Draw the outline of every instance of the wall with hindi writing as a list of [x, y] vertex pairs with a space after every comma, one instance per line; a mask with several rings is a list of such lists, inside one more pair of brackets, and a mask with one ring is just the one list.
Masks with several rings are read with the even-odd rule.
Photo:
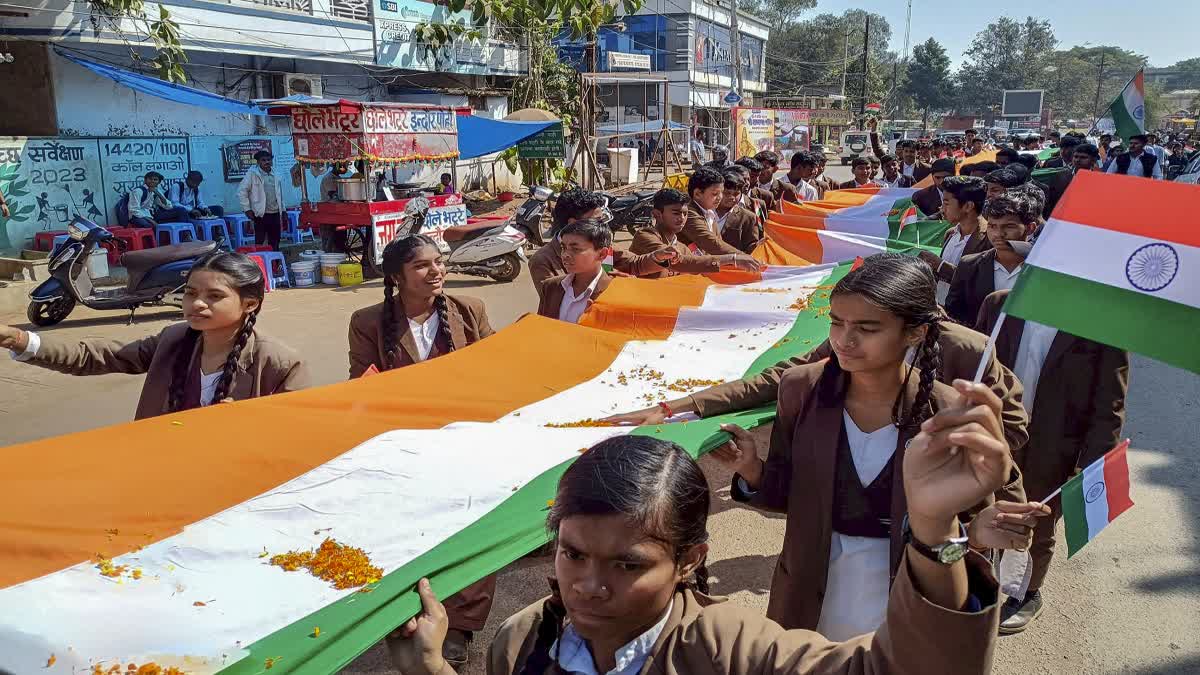
[[[250, 139], [270, 141], [270, 150], [274, 157], [273, 173], [280, 176], [283, 187], [285, 205], [296, 206], [301, 201], [299, 188], [293, 186], [291, 175], [292, 168], [296, 164], [291, 135], [253, 136], [235, 136], [193, 136], [188, 139], [191, 159], [191, 169], [199, 171], [205, 176], [200, 190], [206, 203], [223, 205], [227, 213], [242, 211], [236, 194], [241, 179], [226, 180], [223, 147]], [[317, 187], [312, 187], [312, 194], [316, 195]]]

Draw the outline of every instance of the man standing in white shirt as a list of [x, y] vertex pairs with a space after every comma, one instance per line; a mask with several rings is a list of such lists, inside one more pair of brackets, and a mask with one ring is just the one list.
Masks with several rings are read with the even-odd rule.
[[806, 151], [795, 152], [791, 159], [791, 169], [781, 180], [785, 183], [791, 185], [795, 188], [795, 196], [797, 202], [815, 201], [819, 198], [816, 186], [811, 183], [816, 174], [819, 161], [814, 154]]
[[283, 225], [284, 197], [282, 183], [278, 176], [272, 173], [273, 165], [273, 156], [269, 151], [261, 150], [254, 155], [257, 165], [248, 170], [238, 188], [238, 195], [243, 211], [254, 222], [256, 244], [269, 244], [272, 250], [278, 250]]
[[1163, 176], [1163, 168], [1162, 163], [1156, 155], [1147, 151], [1148, 135], [1138, 134], [1130, 137], [1129, 142], [1129, 151], [1118, 155], [1108, 165], [1106, 172], [1112, 174], [1122, 174], [1131, 176], [1151, 178], [1161, 180]]
[[576, 220], [565, 226], [559, 234], [562, 262], [567, 273], [542, 281], [539, 315], [575, 324], [587, 309], [603, 292], [611, 282], [611, 278], [604, 269], [605, 261], [612, 258], [612, 231], [604, 224], [594, 219]]

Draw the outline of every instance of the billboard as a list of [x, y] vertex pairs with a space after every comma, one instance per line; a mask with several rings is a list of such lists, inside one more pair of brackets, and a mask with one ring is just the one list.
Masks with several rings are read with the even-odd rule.
[[738, 107], [733, 109], [735, 147], [735, 157], [752, 156], [763, 150], [775, 150], [775, 111], [771, 109]]
[[1001, 115], [1007, 117], [1028, 116], [1041, 116], [1044, 90], [1004, 90], [1003, 94]]
[[808, 150], [810, 145], [810, 111], [806, 109], [778, 109], [774, 111], [775, 121], [775, 145], [774, 150], [780, 154], [785, 161], [790, 161], [791, 156], [797, 151]]

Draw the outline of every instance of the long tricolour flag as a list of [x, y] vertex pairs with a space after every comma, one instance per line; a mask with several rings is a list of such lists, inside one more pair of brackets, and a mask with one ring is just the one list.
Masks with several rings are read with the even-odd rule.
[[1047, 223], [1004, 307], [1008, 314], [1054, 326], [1069, 333], [1148, 356], [1193, 372], [1200, 372], [1200, 349], [1196, 348], [1200, 327], [1200, 230], [1196, 225], [1196, 204], [1200, 202], [1200, 186], [1089, 172], [1078, 172]]
[[[718, 425], [729, 421], [752, 427], [772, 419], [773, 407], [648, 428], [591, 426], [585, 422], [751, 374], [817, 345], [828, 335], [828, 289], [850, 268], [848, 264], [768, 269], [760, 275], [687, 276], [656, 280], [617, 278], [578, 326], [531, 315], [475, 345], [424, 363], [350, 382], [179, 413], [6, 448], [0, 492], [0, 671], [66, 673], [151, 661], [190, 672], [264, 673], [318, 673], [335, 672], [418, 610], [414, 584], [425, 575], [443, 598], [546, 543], [545, 513], [558, 478], [582, 448], [618, 434], [651, 434], [700, 454], [724, 441]], [[326, 537], [365, 550], [383, 576], [364, 590], [340, 589], [305, 572], [286, 572], [268, 563], [272, 554], [316, 548]], [[117, 574], [104, 577], [91, 558], [110, 557]]]
[[949, 225], [944, 221], [920, 221], [911, 199], [915, 190], [911, 188], [857, 188], [827, 192], [822, 200], [797, 204], [783, 202], [784, 213], [771, 212], [766, 227], [767, 238], [755, 252], [756, 257], [770, 264], [800, 264], [837, 262], [885, 251], [915, 251], [923, 248], [936, 253], [940, 251], [942, 236]]
[[1127, 451], [1130, 442], [1128, 438], [1089, 466], [1063, 486], [1061, 498], [1063, 518], [1070, 557], [1074, 555], [1085, 545], [1097, 536], [1102, 529], [1134, 505], [1130, 496], [1130, 484]]
[[1132, 135], [1145, 133], [1145, 114], [1144, 71], [1140, 69], [1125, 87], [1120, 94], [1110, 105], [1109, 111], [1115, 123], [1117, 135], [1127, 141]]

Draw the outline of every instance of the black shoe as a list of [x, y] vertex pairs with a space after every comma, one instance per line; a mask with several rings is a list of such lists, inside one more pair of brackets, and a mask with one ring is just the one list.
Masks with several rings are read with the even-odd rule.
[[468, 663], [468, 646], [473, 636], [470, 632], [454, 629], [450, 629], [443, 644], [443, 657], [446, 661], [456, 672], [460, 672]]
[[1002, 608], [999, 630], [1000, 634], [1013, 634], [1023, 632], [1033, 622], [1038, 618], [1043, 608], [1043, 602], [1039, 591], [1033, 591], [1026, 596], [1023, 602], [1019, 603], [1013, 599], [1009, 599]]

